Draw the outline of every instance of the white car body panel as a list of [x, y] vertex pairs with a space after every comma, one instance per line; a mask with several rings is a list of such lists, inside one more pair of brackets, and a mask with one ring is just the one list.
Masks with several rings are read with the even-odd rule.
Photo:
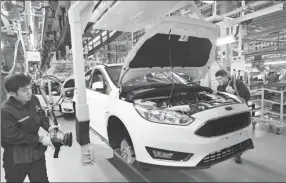
[[[251, 138], [251, 131], [252, 127], [250, 126], [232, 133], [212, 138], [207, 138], [199, 136], [193, 133], [208, 120], [239, 113], [249, 111], [248, 107], [244, 104], [231, 105], [233, 109], [231, 112], [225, 110], [225, 106], [200, 112], [193, 115], [196, 120], [191, 124], [187, 126], [179, 126], [154, 123], [146, 120], [140, 116], [134, 107], [133, 104], [119, 99], [120, 90], [111, 82], [110, 78], [108, 78], [112, 91], [109, 96], [87, 89], [87, 96], [90, 113], [90, 126], [109, 142], [107, 131], [108, 120], [111, 116], [115, 116], [120, 119], [128, 131], [133, 143], [137, 161], [149, 164], [162, 166], [185, 167], [194, 167], [208, 154], [236, 144]], [[155, 160], [149, 155], [145, 148], [146, 146], [173, 151], [194, 153], [195, 155], [189, 160], [185, 162], [181, 161]], [[97, 66], [93, 69], [100, 69], [107, 76], [104, 66]]]
[[[165, 71], [166, 67], [158, 67], [130, 68], [129, 66], [131, 62], [132, 62], [138, 51], [146, 41], [152, 37], [156, 34], [168, 34], [192, 37], [201, 38], [207, 38], [212, 44], [212, 48], [210, 51], [209, 58], [204, 66], [200, 67], [173, 67], [173, 72], [180, 72], [196, 78], [199, 80], [203, 78], [207, 73], [213, 62], [215, 57], [216, 41], [219, 36], [219, 27], [216, 25], [211, 23], [196, 19], [192, 19], [183, 17], [167, 17], [163, 19], [158, 23], [154, 25], [138, 42], [130, 52], [126, 58], [124, 63], [122, 72], [120, 78], [120, 84], [124, 83], [132, 79], [141, 75], [145, 75], [152, 72], [156, 72]], [[166, 69], [170, 69], [170, 67]]]
[[[233, 133], [213, 138], [208, 138], [200, 137], [194, 134], [195, 130], [205, 122], [206, 117], [210, 119], [217, 116], [216, 113], [220, 112], [221, 116], [228, 115], [223, 106], [221, 109], [217, 108], [213, 110], [205, 111], [197, 116], [202, 116], [201, 119], [197, 119], [194, 123], [188, 126], [177, 126], [160, 124], [149, 122], [144, 119], [140, 116], [138, 114], [132, 105], [122, 101], [112, 102], [110, 110], [114, 112], [113, 115], [119, 117], [124, 124], [128, 131], [133, 143], [137, 161], [155, 165], [168, 166], [194, 167], [208, 154], [236, 144], [249, 139], [251, 135], [251, 126]], [[189, 161], [183, 162], [178, 161], [156, 160], [149, 155], [145, 148], [146, 146], [173, 151], [194, 153], [195, 155]], [[245, 111], [247, 107], [242, 104], [235, 107], [241, 111]], [[121, 110], [118, 110], [119, 106]]]
[[[226, 106], [218, 107], [199, 112], [192, 115], [195, 120], [191, 124], [184, 126], [156, 123], [148, 121], [139, 114], [135, 108], [133, 103], [125, 101], [121, 98], [121, 84], [135, 77], [153, 72], [167, 71], [171, 68], [128, 68], [131, 62], [142, 44], [158, 32], [168, 34], [170, 27], [176, 34], [184, 36], [187, 35], [208, 38], [212, 43], [212, 48], [210, 52], [209, 58], [204, 66], [199, 68], [191, 67], [175, 67], [173, 71], [182, 73], [199, 78], [203, 77], [207, 71], [214, 58], [215, 44], [218, 33], [217, 27], [205, 22], [197, 20], [180, 18], [167, 18], [165, 22], [158, 24], [148, 31], [145, 36], [134, 47], [127, 57], [124, 63], [119, 82], [119, 88], [114, 84], [108, 75], [104, 65], [99, 65], [94, 68], [100, 70], [105, 77], [111, 89], [111, 91], [109, 95], [88, 89], [86, 91], [90, 117], [90, 126], [109, 142], [107, 129], [109, 118], [113, 116], [117, 117], [125, 126], [131, 138], [137, 161], [149, 164], [166, 166], [185, 167], [195, 167], [207, 155], [211, 153], [231, 146], [242, 142], [251, 138], [251, 129], [250, 125], [246, 127], [228, 134], [222, 135], [215, 137], [202, 137], [195, 134], [195, 131], [204, 125], [207, 121], [222, 117], [236, 114], [244, 112], [249, 112], [248, 106], [242, 102], [237, 104], [231, 105], [232, 110], [226, 110]], [[153, 159], [147, 151], [146, 147], [156, 148], [165, 150], [190, 153], [195, 155], [186, 161], [178, 161]], [[227, 94], [233, 98], [238, 98], [233, 95]], [[186, 27], [187, 32], [181, 31]]]

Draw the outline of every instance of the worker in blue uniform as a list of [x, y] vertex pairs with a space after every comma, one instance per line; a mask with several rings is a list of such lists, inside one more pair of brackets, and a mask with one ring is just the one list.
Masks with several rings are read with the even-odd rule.
[[[217, 91], [226, 92], [242, 97], [246, 102], [247, 103], [250, 98], [250, 93], [248, 89], [244, 83], [240, 80], [236, 79], [236, 87], [238, 91], [236, 91], [234, 85], [234, 81], [229, 77], [228, 76], [227, 72], [223, 70], [218, 70], [215, 75], [216, 79], [219, 84], [217, 88]], [[235, 162], [239, 164], [241, 164], [242, 163], [241, 154], [240, 154], [235, 157]]]
[[48, 117], [44, 115], [42, 108], [38, 99], [36, 96], [32, 95], [31, 88], [31, 80], [25, 75], [23, 73], [5, 77], [5, 88], [10, 96], [1, 106], [1, 145], [4, 149], [3, 156], [3, 166], [5, 173], [5, 178], [7, 182], [23, 182], [27, 174], [31, 182], [49, 182], [47, 174], [45, 154], [48, 145], [54, 148], [49, 135], [43, 136], [39, 136], [38, 132], [40, 127], [44, 129], [48, 132], [55, 128], [50, 126]]

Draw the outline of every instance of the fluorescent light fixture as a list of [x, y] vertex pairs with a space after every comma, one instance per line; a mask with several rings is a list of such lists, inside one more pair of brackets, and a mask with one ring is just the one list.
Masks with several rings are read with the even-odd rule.
[[275, 65], [282, 64], [286, 64], [286, 61], [274, 61], [270, 62], [267, 62], [264, 64], [269, 65]]
[[4, 43], [2, 41], [1, 44], [1, 50], [4, 46]]
[[[264, 65], [275, 65], [282, 64], [286, 64], [286, 60], [284, 61], [285, 60], [282, 60], [278, 61], [269, 61], [264, 63]], [[252, 66], [252, 64], [250, 63], [246, 63], [245, 66]]]
[[217, 44], [215, 45], [220, 46], [227, 44], [229, 44], [237, 41], [236, 40], [234, 37], [235, 36], [226, 36], [224, 37], [219, 37], [217, 41]]
[[208, 1], [200, 1], [204, 3], [210, 4], [214, 3], [214, 0], [210, 0]]

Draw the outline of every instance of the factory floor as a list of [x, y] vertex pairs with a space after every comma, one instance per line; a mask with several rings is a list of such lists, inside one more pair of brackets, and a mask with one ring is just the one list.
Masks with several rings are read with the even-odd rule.
[[[253, 181], [257, 182], [261, 181], [266, 182], [281, 182], [286, 180], [286, 176], [285, 172], [286, 166], [286, 144], [286, 130], [281, 131], [281, 135], [276, 135], [274, 130], [270, 131], [266, 125], [257, 125], [253, 133], [254, 139], [255, 149], [247, 152], [243, 155], [243, 164], [240, 165], [236, 164], [231, 160], [221, 163], [209, 169], [201, 170], [165, 170], [155, 169], [148, 171], [144, 171], [134, 172], [118, 159], [101, 161], [91, 166], [82, 166], [81, 164], [80, 147], [75, 143], [71, 148], [67, 147], [62, 148], [59, 159], [53, 159], [53, 151], [49, 148], [46, 153], [48, 174], [50, 182], [141, 182], [145, 181], [152, 182], [219, 182], [226, 181], [249, 182]], [[60, 123], [65, 132], [75, 132], [74, 120], [72, 119], [67, 120], [60, 118]], [[3, 169], [1, 166], [1, 182], [5, 182]], [[1, 158], [2, 156], [3, 149], [1, 149]], [[27, 177], [26, 179], [27, 183], [29, 180]]]

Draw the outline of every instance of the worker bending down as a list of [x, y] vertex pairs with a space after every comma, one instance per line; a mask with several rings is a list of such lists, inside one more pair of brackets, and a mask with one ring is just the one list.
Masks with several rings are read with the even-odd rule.
[[[241, 80], [236, 79], [236, 83], [237, 93], [234, 86], [234, 81], [230, 78], [228, 76], [226, 72], [227, 71], [222, 70], [218, 70], [215, 75], [216, 79], [219, 84], [218, 88], [217, 86], [217, 91], [226, 92], [242, 97], [246, 102], [247, 103], [250, 97], [250, 93], [248, 89], [245, 85]], [[241, 164], [242, 163], [241, 154], [235, 157], [235, 162], [239, 164]]]
[[30, 182], [49, 182], [47, 175], [45, 152], [48, 146], [54, 148], [49, 135], [43, 136], [39, 136], [38, 132], [40, 127], [44, 129], [48, 132], [55, 128], [49, 125], [49, 118], [45, 116], [38, 99], [36, 96], [32, 95], [31, 88], [31, 80], [25, 75], [21, 74], [17, 74], [12, 76], [7, 76], [5, 83], [5, 88], [10, 96], [1, 106], [1, 145], [4, 149], [3, 156], [3, 166], [5, 173], [5, 178], [7, 182], [23, 182], [28, 174]]

